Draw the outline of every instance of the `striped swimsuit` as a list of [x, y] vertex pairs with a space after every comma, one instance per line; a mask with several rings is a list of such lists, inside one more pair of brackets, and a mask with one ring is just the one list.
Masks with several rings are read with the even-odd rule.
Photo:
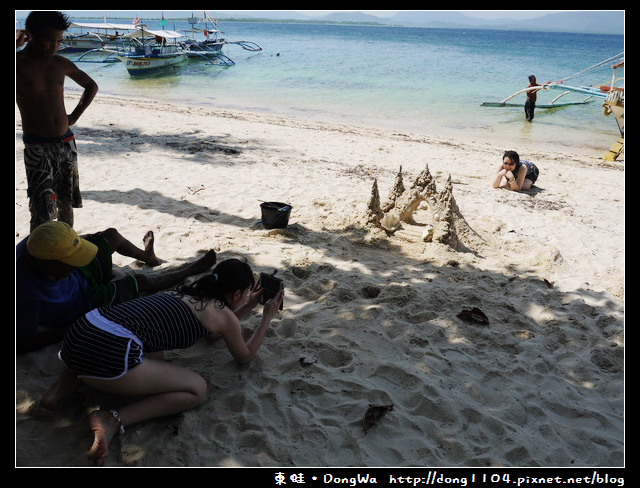
[[113, 306], [94, 309], [76, 321], [66, 334], [59, 356], [69, 368], [80, 377], [107, 379], [117, 379], [142, 362], [144, 352], [149, 352], [188, 348], [201, 338], [207, 336], [208, 332], [201, 324], [187, 304], [178, 297], [167, 292], [135, 299]]

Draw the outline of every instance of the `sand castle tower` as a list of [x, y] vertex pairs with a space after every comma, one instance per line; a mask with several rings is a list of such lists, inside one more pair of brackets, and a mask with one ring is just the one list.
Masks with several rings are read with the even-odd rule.
[[[461, 213], [453, 195], [453, 187], [450, 174], [442, 191], [438, 192], [435, 181], [431, 174], [427, 165], [423, 171], [418, 175], [411, 188], [405, 190], [403, 182], [402, 166], [396, 176], [395, 182], [384, 205], [380, 204], [378, 184], [376, 178], [373, 185], [372, 192], [367, 211], [367, 225], [385, 230], [389, 236], [393, 234], [401, 228], [403, 222], [409, 226], [418, 226], [422, 229], [421, 234], [424, 241], [444, 244], [456, 250], [469, 250], [468, 245], [482, 240], [471, 228]], [[415, 216], [419, 210], [420, 222], [416, 222]]]

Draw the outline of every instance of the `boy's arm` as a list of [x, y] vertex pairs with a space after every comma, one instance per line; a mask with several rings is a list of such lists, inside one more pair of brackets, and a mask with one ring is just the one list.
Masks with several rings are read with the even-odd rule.
[[87, 74], [70, 61], [65, 59], [68, 64], [66, 75], [76, 83], [83, 89], [83, 92], [78, 103], [73, 111], [68, 115], [68, 119], [69, 126], [74, 126], [84, 111], [86, 110], [93, 100], [98, 91], [98, 84]]

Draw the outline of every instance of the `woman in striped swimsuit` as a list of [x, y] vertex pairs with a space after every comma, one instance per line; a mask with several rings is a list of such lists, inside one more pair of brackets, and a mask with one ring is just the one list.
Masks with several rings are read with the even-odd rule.
[[87, 455], [99, 465], [103, 465], [108, 453], [108, 444], [118, 432], [123, 433], [125, 427], [146, 420], [182, 412], [202, 404], [206, 398], [206, 381], [198, 374], [186, 368], [162, 360], [162, 351], [190, 347], [202, 337], [222, 338], [233, 357], [242, 364], [252, 359], [261, 345], [269, 324], [277, 312], [283, 299], [283, 290], [264, 304], [262, 320], [249, 339], [244, 341], [239, 320], [257, 305], [263, 289], [256, 283], [250, 265], [236, 259], [229, 259], [219, 263], [210, 273], [190, 285], [178, 287], [175, 292], [157, 294], [139, 298], [114, 306], [95, 309], [86, 314], [73, 325], [66, 334], [59, 356], [65, 363], [65, 372], [43, 397], [42, 404], [53, 409], [77, 384], [77, 378], [81, 378], [87, 385], [110, 394], [144, 396], [143, 398], [123, 407], [118, 411], [95, 410], [90, 416], [90, 426], [94, 433], [94, 442]]

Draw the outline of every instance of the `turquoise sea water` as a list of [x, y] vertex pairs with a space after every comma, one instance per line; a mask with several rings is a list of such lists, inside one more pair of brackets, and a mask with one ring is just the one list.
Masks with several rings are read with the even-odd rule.
[[[237, 63], [230, 67], [213, 67], [196, 61], [168, 75], [132, 79], [121, 64], [81, 64], [97, 80], [102, 93], [144, 97], [150, 100], [185, 102], [202, 106], [264, 111], [282, 115], [388, 128], [396, 130], [450, 136], [460, 135], [512, 142], [511, 146], [538, 141], [608, 149], [619, 135], [614, 118], [603, 116], [601, 102], [551, 109], [538, 109], [533, 123], [525, 122], [522, 108], [482, 108], [481, 102], [500, 101], [528, 84], [527, 75], [535, 74], [539, 82], [563, 79], [624, 51], [624, 35], [606, 35], [459, 29], [443, 29], [311, 24], [228, 22], [221, 26], [226, 39], [253, 41], [262, 47], [262, 52], [252, 53], [236, 45], [225, 46], [224, 53]], [[608, 66], [568, 80], [571, 85], [597, 85], [610, 82], [612, 69]], [[539, 94], [538, 103], [549, 102], [561, 92], [555, 90]], [[186, 29], [189, 23], [169, 20], [166, 29]], [[564, 100], [582, 100], [581, 95], [569, 95]], [[512, 101], [524, 103], [525, 95], [521, 94]], [[151, 29], [158, 25], [144, 19]]]

